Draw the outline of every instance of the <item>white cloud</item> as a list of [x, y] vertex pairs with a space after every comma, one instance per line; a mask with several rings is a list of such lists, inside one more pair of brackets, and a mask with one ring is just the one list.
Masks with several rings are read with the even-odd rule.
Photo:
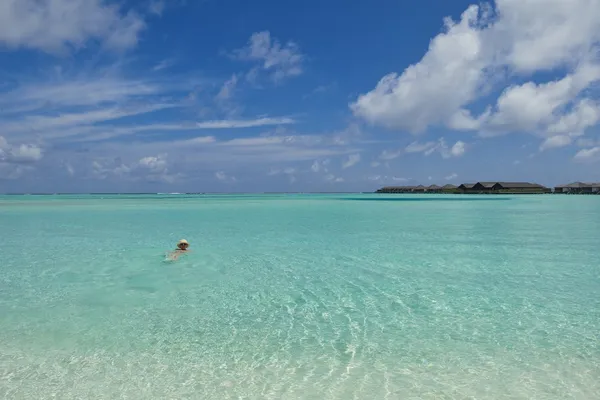
[[294, 124], [296, 121], [290, 118], [285, 117], [271, 118], [266, 117], [250, 120], [224, 120], [206, 121], [197, 123], [196, 127], [200, 129], [220, 129], [243, 128], [256, 127], [274, 125]]
[[343, 163], [342, 168], [345, 169], [349, 168], [355, 165], [360, 162], [361, 158], [360, 154], [352, 154], [350, 155], [349, 155], [347, 160]]
[[381, 164], [382, 163], [378, 161], [374, 161], [370, 163], [371, 167], [375, 168], [380, 166]]
[[336, 177], [336, 176], [332, 174], [329, 174], [325, 176], [325, 180], [331, 182], [339, 183], [345, 181], [344, 178], [340, 177]]
[[575, 129], [578, 124], [586, 124], [585, 119], [592, 111], [593, 104], [587, 99], [577, 105], [571, 115], [561, 117], [556, 113], [561, 111], [565, 106], [575, 100], [578, 95], [591, 84], [600, 79], [600, 66], [583, 65], [573, 73], [559, 80], [540, 84], [529, 82], [521, 85], [508, 87], [498, 99], [495, 112], [488, 112], [480, 118], [480, 128], [485, 136], [509, 132], [541, 132], [550, 131], [557, 134], [561, 131]]
[[92, 40], [99, 41], [107, 48], [117, 50], [129, 49], [137, 44], [139, 34], [146, 27], [143, 19], [133, 11], [123, 14], [118, 6], [102, 0], [3, 0], [0, 4], [0, 43], [10, 48], [30, 48], [52, 53], [63, 53], [72, 48], [79, 49], [85, 47], [88, 41]]
[[17, 162], [24, 162], [37, 161], [42, 158], [42, 149], [37, 146], [29, 144], [21, 144], [20, 146], [16, 147], [11, 150], [12, 159]]
[[110, 176], [117, 176], [121, 177], [127, 174], [131, 171], [130, 167], [122, 163], [121, 158], [115, 158], [111, 159], [101, 159], [93, 160], [91, 164], [92, 168], [92, 174], [95, 179], [105, 179]]
[[598, 103], [588, 99], [584, 99], [577, 103], [571, 112], [562, 116], [553, 123], [548, 126], [548, 134], [567, 134], [570, 136], [579, 136], [583, 135], [587, 128], [594, 126], [600, 121], [600, 107]]
[[290, 183], [294, 183], [297, 179], [295, 175], [298, 171], [296, 168], [292, 167], [288, 167], [283, 169], [273, 168], [266, 174], [269, 176], [284, 175], [288, 177]]
[[420, 143], [416, 141], [415, 141], [411, 143], [404, 149], [408, 153], [416, 153], [429, 151], [431, 149], [436, 147], [437, 143], [432, 141], [424, 143]]
[[464, 154], [466, 150], [466, 147], [465, 143], [461, 141], [457, 141], [452, 147], [450, 150], [450, 155], [454, 157], [460, 157]]
[[229, 183], [236, 182], [237, 180], [235, 176], [233, 176], [229, 175], [223, 171], [217, 171], [215, 174], [216, 179], [223, 182], [231, 182]]
[[[242, 60], [257, 61], [261, 63], [260, 69], [269, 73], [271, 77], [274, 81], [280, 81], [285, 78], [299, 75], [303, 73], [302, 64], [304, 57], [295, 43], [291, 41], [282, 46], [278, 40], [271, 38], [270, 32], [264, 31], [255, 33], [251, 36], [247, 47], [237, 50], [233, 53], [235, 57]], [[251, 70], [248, 76], [248, 80], [255, 80], [258, 73], [258, 67]]]
[[165, 171], [167, 167], [166, 155], [160, 155], [156, 156], [149, 156], [141, 158], [138, 163], [142, 167], [147, 169], [152, 172], [157, 173], [161, 173]]
[[576, 153], [577, 154], [573, 157], [576, 161], [585, 162], [595, 162], [600, 161], [600, 146], [588, 149], [583, 149]]
[[320, 171], [320, 165], [318, 161], [316, 160], [315, 160], [312, 165], [311, 168], [312, 171], [316, 173]]
[[374, 175], [375, 176], [369, 176], [367, 179], [372, 181], [383, 182], [405, 183], [410, 181], [411, 179], [407, 178], [394, 176], [390, 176]]
[[[94, 178], [99, 179], [105, 179], [109, 177], [115, 177], [131, 181], [138, 181], [143, 180], [149, 182], [173, 183], [183, 176], [179, 173], [171, 173], [168, 167], [167, 154], [160, 154], [156, 156], [145, 156], [136, 161], [129, 163], [123, 162], [120, 157], [112, 158], [97, 159], [92, 161], [92, 173]], [[68, 163], [67, 168], [72, 168]]]
[[347, 127], [340, 131], [335, 132], [331, 134], [333, 143], [337, 145], [343, 146], [360, 140], [363, 135], [363, 133], [359, 125], [353, 123], [347, 126]]
[[549, 70], [559, 66], [576, 64], [580, 60], [589, 56], [593, 53], [595, 44], [600, 40], [600, 3], [596, 0], [531, 0], [527, 1], [513, 0], [496, 0], [497, 10], [501, 16], [495, 25], [491, 27], [492, 39], [496, 40], [506, 58], [506, 62], [518, 72], [523, 73], [529, 73], [540, 70]]
[[174, 65], [175, 64], [174, 60], [167, 59], [162, 61], [153, 67], [153, 71], [161, 71], [170, 67]]
[[548, 150], [549, 149], [562, 147], [570, 145], [572, 142], [572, 138], [567, 135], [556, 135], [558, 136], [553, 136], [545, 140], [540, 146], [540, 151]]
[[11, 145], [3, 136], [0, 136], [0, 162], [7, 163], [30, 163], [38, 161], [43, 157], [43, 150], [39, 146], [32, 144]]
[[70, 177], [75, 175], [75, 170], [71, 164], [69, 163], [65, 163], [65, 168]]
[[233, 76], [224, 83], [216, 97], [217, 101], [224, 101], [229, 99], [233, 96], [236, 86], [238, 82], [238, 77], [235, 73]]
[[458, 176], [456, 173], [452, 173], [451, 175], [445, 177], [444, 179], [448, 181], [454, 180], [459, 177]]
[[379, 159], [388, 161], [400, 157], [403, 153], [403, 149], [400, 149], [396, 150], [385, 150], [380, 154]]
[[4, 93], [0, 92], [0, 103], [3, 107], [3, 112], [17, 111], [17, 112], [41, 110], [45, 111], [56, 107], [85, 106], [120, 105], [157, 95], [164, 95], [167, 89], [158, 83], [137, 79], [130, 80], [106, 74], [100, 74], [99, 76], [77, 77], [70, 78], [59, 77], [59, 79], [21, 83], [16, 89]]
[[[355, 115], [371, 123], [416, 134], [426, 131], [430, 126], [443, 125], [452, 129], [480, 131], [485, 137], [510, 132], [530, 133], [544, 137], [562, 135], [577, 136], [600, 121], [599, 107], [592, 99], [597, 88], [594, 84], [600, 81], [600, 67], [596, 58], [600, 36], [600, 2], [596, 0], [496, 0], [493, 6], [470, 6], [463, 14], [459, 22], [445, 21], [446, 30], [433, 39], [426, 54], [418, 63], [410, 66], [400, 75], [393, 73], [383, 77], [374, 90], [360, 96], [350, 106]], [[469, 106], [499, 89], [502, 93], [495, 103], [478, 116], [472, 116]], [[533, 81], [535, 73], [553, 71], [552, 76], [562, 73], [562, 77], [539, 83]], [[532, 79], [521, 84], [511, 85], [507, 78]]]
[[483, 80], [485, 63], [482, 57], [484, 46], [478, 32], [473, 26], [477, 21], [478, 11], [477, 6], [472, 6], [463, 14], [461, 22], [456, 24], [449, 20], [445, 21], [447, 32], [439, 35], [431, 43], [428, 52], [420, 62], [407, 68], [402, 75], [390, 74], [382, 78], [373, 91], [360, 96], [355, 103], [351, 104], [351, 108], [355, 115], [363, 118], [371, 123], [385, 126], [389, 128], [407, 130], [413, 133], [421, 133], [430, 125], [440, 123], [448, 119], [464, 105], [474, 100]]
[[460, 157], [466, 152], [466, 144], [461, 141], [457, 141], [453, 146], [449, 148], [444, 138], [440, 138], [437, 142], [432, 141], [424, 143], [420, 143], [416, 141], [409, 144], [405, 150], [408, 153], [422, 153], [427, 156], [431, 155], [435, 152], [439, 152], [443, 158]]
[[4, 131], [13, 134], [25, 132], [60, 130], [64, 133], [64, 128], [69, 128], [79, 126], [92, 125], [97, 123], [111, 121], [126, 117], [149, 113], [171, 107], [169, 104], [154, 104], [156, 105], [143, 106], [126, 109], [113, 107], [91, 111], [75, 113], [66, 113], [54, 116], [36, 115], [30, 115], [14, 122], [0, 123], [0, 128]]

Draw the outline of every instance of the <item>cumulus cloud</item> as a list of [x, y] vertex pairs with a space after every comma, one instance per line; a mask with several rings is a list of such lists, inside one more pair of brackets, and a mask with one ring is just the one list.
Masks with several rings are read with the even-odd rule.
[[466, 146], [464, 142], [460, 141], [458, 141], [451, 147], [450, 151], [450, 155], [454, 157], [460, 157], [464, 154], [466, 150]]
[[251, 70], [247, 77], [250, 80], [255, 80], [260, 70], [267, 72], [273, 80], [277, 82], [286, 78], [300, 75], [303, 71], [302, 65], [304, 57], [296, 43], [290, 41], [283, 45], [276, 39], [272, 38], [269, 31], [263, 31], [252, 34], [246, 47], [234, 51], [233, 56], [238, 59], [243, 60], [259, 62], [259, 66]]
[[145, 27], [145, 23], [141, 16], [132, 11], [123, 14], [118, 6], [103, 0], [3, 0], [0, 4], [0, 44], [10, 48], [30, 48], [52, 53], [63, 53], [72, 48], [77, 49], [85, 47], [88, 41], [93, 40], [101, 42], [107, 49], [122, 50], [136, 46], [140, 33]]
[[444, 179], [448, 181], [454, 180], [459, 177], [458, 176], [456, 173], [452, 173], [452, 174], [445, 177]]
[[[432, 126], [445, 126], [452, 129], [477, 131], [485, 137], [512, 132], [532, 133], [545, 139], [558, 135], [576, 137], [600, 121], [600, 108], [594, 97], [600, 77], [600, 66], [596, 59], [600, 37], [600, 2], [596, 0], [574, 0], [567, 2], [560, 0], [496, 0], [492, 5], [470, 6], [462, 15], [459, 21], [445, 20], [445, 30], [431, 41], [428, 51], [419, 62], [406, 68], [401, 74], [392, 73], [382, 78], [373, 90], [359, 96], [350, 106], [355, 115], [373, 124], [417, 134], [424, 132]], [[478, 115], [474, 115], [471, 106], [497, 92], [501, 92], [497, 100]], [[533, 81], [533, 75], [540, 72], [552, 72], [550, 81], [540, 82]], [[567, 141], [565, 137], [549, 141], [545, 146]], [[523, 83], [512, 84], [506, 78], [519, 77]]]
[[401, 75], [393, 73], [382, 78], [374, 90], [361, 96], [350, 106], [355, 115], [364, 119], [371, 123], [395, 129], [403, 129], [415, 133], [421, 133], [431, 125], [445, 121], [464, 105], [475, 99], [477, 91], [482, 85], [485, 63], [481, 56], [484, 46], [477, 30], [473, 28], [478, 16], [478, 7], [472, 6], [463, 14], [461, 22], [457, 24], [449, 20], [446, 21], [446, 32], [433, 39], [428, 52], [419, 63], [408, 67]]
[[148, 170], [154, 173], [160, 173], [164, 172], [167, 168], [167, 163], [165, 155], [160, 155], [156, 156], [149, 156], [141, 158], [138, 162], [139, 166]]
[[43, 156], [43, 151], [39, 146], [32, 144], [27, 144], [13, 145], [9, 143], [7, 139], [0, 135], [0, 162], [9, 163], [32, 163], [40, 160]]
[[342, 168], [345, 169], [349, 168], [359, 163], [361, 159], [361, 158], [360, 154], [352, 154], [350, 155], [349, 155], [347, 160], [342, 164]]
[[42, 157], [42, 149], [37, 146], [29, 144], [21, 144], [21, 145], [12, 149], [11, 152], [12, 159], [16, 162], [31, 162], [40, 160]]

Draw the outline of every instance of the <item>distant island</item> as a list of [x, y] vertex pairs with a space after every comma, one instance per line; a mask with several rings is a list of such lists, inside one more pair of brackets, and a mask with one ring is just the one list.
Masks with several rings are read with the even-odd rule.
[[600, 183], [590, 183], [576, 182], [557, 186], [552, 189], [536, 183], [522, 182], [478, 182], [474, 183], [464, 183], [458, 186], [448, 184], [443, 186], [433, 185], [426, 186], [422, 185], [414, 186], [387, 186], [377, 190], [376, 193], [431, 193], [454, 194], [600, 194]]

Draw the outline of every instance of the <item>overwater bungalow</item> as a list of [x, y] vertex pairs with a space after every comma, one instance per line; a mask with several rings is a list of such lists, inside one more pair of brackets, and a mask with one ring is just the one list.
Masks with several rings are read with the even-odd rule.
[[434, 184], [429, 186], [420, 185], [416, 186], [405, 186], [385, 187], [377, 190], [377, 193], [445, 193], [482, 194], [537, 194], [552, 193], [551, 189], [539, 184], [526, 182], [498, 182], [484, 181], [486, 182], [466, 183], [462, 184], [458, 187], [454, 185], [448, 184], [442, 187]]
[[387, 186], [377, 190], [377, 193], [409, 193], [413, 191], [414, 187], [415, 186]]
[[473, 184], [463, 184], [458, 187], [458, 189], [465, 193], [497, 194], [534, 194], [551, 193], [550, 189], [536, 183], [522, 182], [478, 182]]
[[600, 182], [598, 183], [573, 182], [573, 183], [562, 185], [556, 186], [554, 189], [554, 193], [559, 194], [600, 194]]
[[476, 185], [476, 183], [464, 183], [460, 185], [456, 188], [463, 192], [470, 192], [474, 191], [473, 189]]

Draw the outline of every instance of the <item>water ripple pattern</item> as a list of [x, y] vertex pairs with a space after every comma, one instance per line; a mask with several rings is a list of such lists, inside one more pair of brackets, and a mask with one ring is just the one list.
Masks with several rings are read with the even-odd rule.
[[[600, 399], [600, 198], [592, 196], [509, 196], [237, 195], [97, 196], [0, 196], [0, 399], [444, 399]], [[176, 262], [164, 262], [165, 254], [181, 238], [189, 240], [193, 252]]]

